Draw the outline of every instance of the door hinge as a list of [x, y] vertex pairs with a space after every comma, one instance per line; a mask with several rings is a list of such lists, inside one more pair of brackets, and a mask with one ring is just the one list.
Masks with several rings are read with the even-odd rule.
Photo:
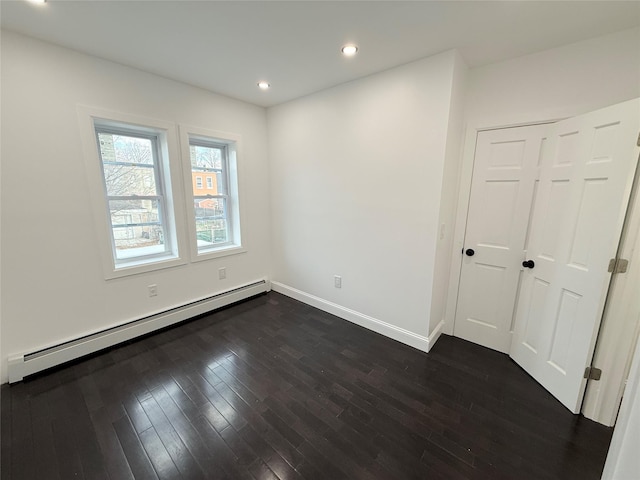
[[637, 146], [640, 146], [640, 132], [638, 135]]
[[586, 367], [583, 378], [596, 381], [600, 380], [602, 373], [601, 369], [593, 367]]
[[608, 273], [626, 273], [628, 268], [628, 263], [629, 263], [627, 259], [623, 259], [617, 258], [619, 259], [611, 259], [608, 266]]

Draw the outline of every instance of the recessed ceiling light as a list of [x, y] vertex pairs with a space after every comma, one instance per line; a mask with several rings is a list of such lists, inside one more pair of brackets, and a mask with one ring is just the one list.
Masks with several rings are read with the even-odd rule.
[[43, 5], [45, 4], [47, 0], [26, 0], [30, 3], [37, 5]]
[[346, 56], [353, 56], [357, 53], [358, 49], [359, 48], [355, 45], [350, 44], [342, 47], [341, 52]]
[[264, 81], [261, 81], [257, 84], [260, 89], [265, 90], [269, 89], [270, 88], [270, 84], [268, 82]]

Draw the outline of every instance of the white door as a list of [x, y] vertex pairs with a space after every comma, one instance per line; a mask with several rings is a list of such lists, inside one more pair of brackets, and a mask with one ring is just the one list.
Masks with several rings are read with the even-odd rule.
[[515, 304], [523, 268], [532, 201], [535, 194], [539, 168], [541, 147], [547, 125], [538, 125], [478, 132], [462, 267], [454, 329], [454, 335], [505, 353], [510, 350]]
[[574, 413], [578, 413], [586, 383], [583, 374], [591, 359], [610, 278], [608, 267], [609, 260], [615, 257], [638, 156], [637, 139], [640, 126], [640, 100], [634, 100], [554, 124], [549, 126], [536, 201], [534, 206], [527, 257], [535, 263], [525, 271], [519, 296], [510, 356]]

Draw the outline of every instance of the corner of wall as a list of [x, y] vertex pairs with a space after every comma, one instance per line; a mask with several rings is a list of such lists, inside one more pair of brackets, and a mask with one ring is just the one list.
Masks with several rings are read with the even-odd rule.
[[468, 68], [463, 58], [457, 50], [452, 50], [451, 86], [444, 167], [442, 182], [442, 191], [437, 235], [439, 236], [437, 245], [431, 307], [429, 325], [429, 339], [435, 334], [435, 340], [442, 332], [449, 333], [452, 314], [447, 304], [448, 300], [449, 284], [453, 246], [462, 152], [464, 110], [467, 84]]
[[439, 336], [439, 331], [433, 336], [425, 337], [405, 329], [335, 303], [329, 301], [279, 282], [271, 282], [272, 290], [331, 314], [355, 324], [405, 344], [424, 352], [429, 352], [435, 342]]

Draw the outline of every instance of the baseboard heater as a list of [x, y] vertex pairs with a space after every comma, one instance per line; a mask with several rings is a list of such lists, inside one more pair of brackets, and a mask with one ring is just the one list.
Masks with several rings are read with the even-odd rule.
[[265, 292], [270, 289], [268, 281], [262, 280], [257, 282], [249, 284], [153, 315], [135, 320], [66, 342], [33, 352], [10, 356], [8, 362], [9, 383], [19, 382], [30, 375], [113, 346], [118, 344], [175, 324]]

